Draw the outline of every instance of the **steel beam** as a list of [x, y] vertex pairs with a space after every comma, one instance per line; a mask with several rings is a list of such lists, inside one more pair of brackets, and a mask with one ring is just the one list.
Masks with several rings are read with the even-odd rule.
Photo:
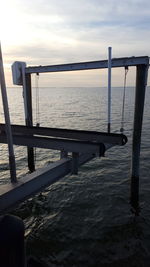
[[[68, 140], [56, 138], [37, 137], [33, 136], [19, 135], [13, 135], [13, 144], [15, 145], [32, 147], [36, 147], [48, 149], [57, 150], [62, 150], [70, 152], [74, 152], [79, 153], [77, 152], [92, 153], [96, 153], [102, 155], [104, 154], [105, 149], [103, 144], [102, 143], [98, 143], [87, 141]], [[7, 140], [6, 135], [2, 135], [1, 133], [0, 138], [0, 143], [7, 143]]]
[[[55, 137], [59, 137], [67, 139], [72, 139], [76, 140], [89, 141], [93, 142], [93, 141], [101, 143], [106, 143], [116, 145], [125, 145], [127, 142], [127, 138], [125, 135], [121, 134], [102, 132], [93, 131], [75, 130], [57, 128], [39, 127], [29, 127], [21, 125], [11, 125], [12, 130], [13, 134], [34, 135], [51, 136]], [[4, 132], [5, 130], [5, 124], [0, 124], [0, 131]]]
[[[70, 173], [72, 169], [72, 159], [70, 158], [65, 158], [51, 164], [48, 166], [38, 170], [19, 179], [19, 181], [15, 184], [0, 185], [0, 214], [7, 212], [19, 203], [41, 191], [46, 187], [56, 182], [66, 175]], [[80, 157], [79, 158], [79, 165], [81, 165], [90, 160], [94, 157], [94, 154], [85, 154]]]
[[19, 181], [15, 184], [0, 185], [0, 213], [5, 212], [12, 207], [18, 203], [23, 201], [33, 195], [45, 188], [45, 187], [54, 183], [61, 178], [67, 174], [71, 171], [71, 159], [62, 159], [57, 162], [53, 163], [46, 167], [36, 171], [19, 179]]
[[[40, 73], [53, 72], [72, 71], [84, 70], [95, 69], [101, 69], [108, 68], [108, 60], [102, 60], [100, 61], [82, 62], [78, 63], [74, 63], [55, 65], [42, 66], [38, 66], [26, 67], [25, 70], [26, 74], [33, 73]], [[149, 63], [149, 57], [145, 56], [146, 57], [132, 57], [120, 58], [116, 58], [112, 59], [112, 68], [116, 67], [135, 66], [143, 64], [148, 65]]]

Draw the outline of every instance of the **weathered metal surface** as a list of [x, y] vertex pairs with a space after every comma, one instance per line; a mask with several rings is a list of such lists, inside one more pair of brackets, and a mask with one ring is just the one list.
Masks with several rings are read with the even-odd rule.
[[71, 173], [77, 175], [78, 174], [79, 160], [79, 153], [73, 152], [72, 155], [72, 169]]
[[[96, 69], [101, 69], [108, 68], [108, 60], [103, 60], [99, 61], [83, 62], [77, 63], [73, 63], [56, 65], [42, 66], [38, 66], [26, 67], [25, 72], [28, 73], [41, 73], [52, 72], [71, 71], [83, 70]], [[146, 57], [132, 57], [120, 58], [116, 58], [112, 59], [112, 68], [117, 67], [134, 66], [142, 64], [146, 64], [145, 65], [149, 64], [149, 57], [145, 56]]]
[[13, 146], [12, 134], [11, 127], [9, 111], [7, 95], [5, 79], [4, 72], [3, 61], [1, 47], [1, 43], [0, 45], [0, 79], [1, 91], [3, 107], [4, 110], [5, 124], [6, 122], [5, 127], [6, 132], [7, 140], [9, 155], [9, 159], [10, 173], [10, 177], [12, 182], [16, 182], [17, 181], [16, 174], [16, 167], [14, 151]]
[[[66, 175], [70, 173], [72, 169], [72, 159], [70, 158], [65, 158], [51, 164], [48, 166], [38, 170], [21, 178], [20, 178], [18, 182], [14, 184], [1, 185], [0, 188], [0, 214], [1, 214], [8, 211], [21, 202], [30, 197], [41, 191], [46, 187], [56, 182]], [[87, 153], [80, 156], [79, 155], [79, 160], [78, 162], [79, 166], [90, 160], [94, 157], [94, 154], [87, 154]]]
[[[11, 184], [0, 187], [0, 212], [5, 211], [18, 203], [40, 191], [49, 185], [55, 182], [70, 172], [77, 173], [78, 169], [78, 166], [90, 160], [98, 154], [99, 156], [103, 156], [105, 150], [114, 145], [123, 145], [127, 142], [127, 138], [122, 134], [99, 133], [99, 132], [62, 129], [39, 127], [33, 127], [30, 118], [26, 126], [12, 125], [13, 139], [14, 144], [19, 145], [28, 146], [29, 148], [36, 147], [46, 148], [69, 152], [73, 152], [73, 158], [64, 158], [59, 161], [20, 179], [15, 185]], [[147, 68], [149, 65], [149, 57], [131, 57], [129, 58], [124, 58], [112, 59], [111, 64], [112, 68], [116, 67], [137, 66], [136, 99], [134, 124], [133, 139], [132, 173], [131, 176], [131, 204], [133, 208], [137, 210], [139, 199], [139, 165], [140, 149], [141, 133], [143, 113], [145, 89], [147, 78]], [[27, 78], [33, 73], [57, 72], [66, 71], [72, 71], [96, 69], [103, 69], [108, 67], [108, 60], [101, 60], [103, 61], [98, 61], [74, 63], [57, 65], [25, 67], [25, 76], [26, 82], [30, 82]], [[0, 142], [6, 143], [5, 125], [1, 124], [0, 127]], [[28, 102], [29, 106], [26, 116], [29, 111], [30, 115], [32, 111], [31, 94], [28, 98]], [[24, 90], [29, 90], [28, 93], [31, 93], [31, 84]], [[58, 137], [58, 138], [39, 137], [40, 135]]]
[[[127, 137], [125, 135], [121, 134], [100, 132], [93, 131], [75, 130], [56, 128], [38, 127], [32, 126], [34, 127], [28, 127], [21, 125], [11, 125], [13, 134], [17, 134], [20, 135], [20, 134], [27, 135], [41, 135], [46, 136], [61, 137], [61, 138], [88, 141], [93, 141], [103, 143], [107, 143], [115, 145], [125, 145], [127, 141]], [[5, 131], [5, 126], [4, 124], [0, 124], [0, 131]]]
[[[22, 74], [23, 76], [23, 88], [24, 98], [25, 116], [25, 120], [26, 126], [32, 126], [33, 124], [32, 106], [32, 94], [31, 79], [31, 75], [29, 74], [25, 74], [24, 69], [23, 70]], [[32, 146], [27, 148], [28, 161], [28, 165], [29, 171], [33, 172], [35, 170], [34, 153], [33, 147]]]
[[131, 193], [130, 198], [131, 204], [133, 208], [134, 213], [137, 214], [139, 213], [139, 178], [140, 158], [140, 153], [141, 139], [142, 125], [144, 108], [145, 94], [145, 93], [147, 82], [148, 66], [144, 65], [139, 65], [138, 67], [137, 65], [136, 82], [136, 86], [135, 103], [133, 132], [132, 153], [131, 176]]
[[22, 178], [20, 178], [18, 182], [14, 184], [1, 185], [0, 188], [0, 213], [5, 212], [12, 207], [21, 201], [22, 201], [40, 191], [46, 187], [46, 186], [50, 185], [58, 180], [67, 174], [71, 171], [71, 159], [62, 159], [58, 161], [58, 162], [50, 164], [50, 165], [34, 172]]
[[[93, 152], [98, 154], [101, 153], [103, 154], [104, 146], [103, 144], [94, 142], [86, 141], [69, 140], [56, 138], [37, 137], [33, 136], [19, 135], [13, 135], [13, 144], [21, 146], [36, 147], [49, 149], [56, 150], [64, 150], [70, 152], [82, 152], [93, 153]], [[0, 143], [7, 143], [6, 135], [2, 135], [1, 133], [0, 138]]]

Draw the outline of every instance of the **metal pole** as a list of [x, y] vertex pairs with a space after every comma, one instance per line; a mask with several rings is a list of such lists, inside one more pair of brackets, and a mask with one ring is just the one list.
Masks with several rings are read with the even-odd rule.
[[139, 214], [139, 178], [140, 158], [140, 154], [141, 136], [142, 126], [144, 107], [145, 93], [147, 81], [148, 65], [139, 65], [137, 66], [136, 79], [136, 91], [135, 100], [134, 121], [133, 134], [132, 151], [132, 155], [131, 176], [131, 184], [130, 201], [132, 208], [133, 212], [137, 215]]
[[108, 47], [108, 133], [110, 133], [111, 123], [111, 56], [112, 48], [110, 47]]
[[[25, 111], [25, 118], [26, 126], [33, 126], [32, 111], [32, 100], [31, 83], [31, 74], [25, 74], [25, 69], [26, 68], [22, 67], [23, 86], [24, 103]], [[35, 170], [34, 154], [34, 150], [33, 147], [27, 147], [28, 161], [28, 167], [30, 172], [36, 171]]]
[[28, 115], [27, 100], [26, 85], [25, 70], [25, 66], [23, 63], [21, 66], [22, 74], [22, 78], [23, 88], [23, 92], [24, 106], [25, 118], [25, 122], [27, 122]]
[[9, 156], [9, 160], [10, 172], [11, 182], [17, 182], [16, 173], [16, 168], [14, 152], [13, 145], [12, 134], [10, 120], [8, 104], [6, 88], [4, 72], [3, 63], [1, 47], [1, 43], [0, 46], [0, 77], [1, 89], [3, 105], [5, 120], [5, 127], [7, 138], [8, 146]]

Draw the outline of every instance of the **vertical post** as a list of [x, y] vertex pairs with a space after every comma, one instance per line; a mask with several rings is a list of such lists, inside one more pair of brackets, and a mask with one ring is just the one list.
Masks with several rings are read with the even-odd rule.
[[79, 174], [78, 173], [79, 159], [79, 153], [73, 152], [72, 153], [72, 172], [71, 173], [75, 175]]
[[[31, 74], [25, 74], [25, 70], [23, 67], [22, 71], [23, 81], [23, 90], [24, 98], [25, 114], [25, 118], [26, 126], [33, 126], [32, 111], [32, 98], [31, 81]], [[32, 147], [27, 147], [28, 161], [28, 167], [30, 172], [36, 171], [35, 170], [34, 155], [34, 151]]]
[[110, 47], [108, 47], [108, 133], [110, 133], [111, 129], [111, 56], [112, 48]]
[[134, 120], [133, 133], [132, 150], [132, 154], [131, 175], [131, 183], [130, 202], [134, 213], [137, 215], [139, 214], [139, 176], [140, 158], [140, 154], [141, 136], [142, 126], [144, 107], [145, 93], [147, 81], [148, 65], [139, 65], [137, 66], [136, 77], [136, 88], [135, 101]]
[[10, 120], [8, 104], [6, 88], [4, 72], [3, 63], [1, 48], [1, 44], [0, 47], [0, 79], [1, 89], [3, 105], [4, 110], [5, 122], [5, 127], [7, 138], [9, 154], [9, 160], [10, 172], [11, 182], [17, 182], [16, 173], [16, 166], [14, 153], [13, 144], [12, 134]]

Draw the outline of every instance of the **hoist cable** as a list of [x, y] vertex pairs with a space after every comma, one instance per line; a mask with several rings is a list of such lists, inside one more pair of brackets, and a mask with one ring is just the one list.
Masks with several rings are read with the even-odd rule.
[[124, 81], [123, 96], [122, 109], [121, 124], [120, 132], [123, 133], [124, 131], [124, 119], [125, 105], [126, 91], [126, 83], [128, 70], [128, 66], [125, 66], [125, 72]]

